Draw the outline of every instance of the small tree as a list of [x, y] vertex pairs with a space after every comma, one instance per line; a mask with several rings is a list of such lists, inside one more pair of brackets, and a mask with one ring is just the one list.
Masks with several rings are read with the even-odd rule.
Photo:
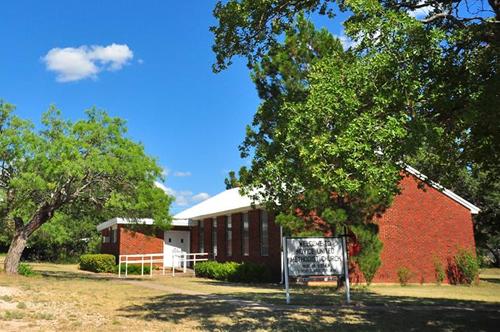
[[401, 286], [406, 286], [413, 275], [413, 273], [409, 268], [405, 267], [400, 267], [397, 272], [398, 278]]
[[241, 186], [240, 185], [239, 180], [237, 176], [236, 175], [235, 171], [229, 171], [228, 175], [229, 176], [225, 178], [224, 182], [226, 189], [227, 190]]
[[[154, 159], [146, 155], [143, 146], [126, 137], [126, 127], [123, 120], [110, 117], [104, 112], [92, 108], [86, 112], [86, 119], [73, 122], [62, 119], [60, 111], [53, 107], [42, 116], [42, 128], [36, 131], [32, 124], [13, 115], [14, 106], [0, 102], [0, 219], [13, 225], [13, 236], [5, 262], [5, 272], [16, 275], [20, 258], [30, 237], [43, 225], [53, 219], [56, 214], [62, 213], [68, 216], [76, 216], [86, 212], [92, 214], [99, 210], [102, 216], [119, 215], [133, 218], [152, 217], [158, 226], [165, 228], [170, 224], [169, 208], [172, 198], [153, 184], [160, 178], [162, 171]], [[67, 218], [67, 222], [78, 222], [78, 218]]]
[[460, 282], [470, 285], [475, 281], [476, 281], [479, 275], [479, 263], [476, 257], [472, 251], [461, 248], [456, 255], [454, 259], [456, 266], [458, 269], [460, 277]]
[[438, 257], [434, 257], [433, 260], [434, 268], [436, 283], [438, 285], [442, 285], [440, 284], [444, 281], [445, 277], [446, 276], [444, 267], [441, 261]]
[[368, 285], [370, 285], [377, 271], [381, 264], [380, 254], [382, 250], [383, 245], [378, 236], [378, 232], [374, 229], [375, 225], [358, 225], [351, 228], [356, 237], [356, 241], [360, 244], [361, 250], [359, 254], [353, 257], [353, 259], [358, 265]]

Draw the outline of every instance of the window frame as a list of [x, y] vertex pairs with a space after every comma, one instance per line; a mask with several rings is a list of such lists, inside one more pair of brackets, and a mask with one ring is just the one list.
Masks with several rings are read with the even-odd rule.
[[[249, 214], [247, 211], [246, 213], [242, 213], [241, 220], [241, 248], [242, 256], [246, 257], [250, 256], [250, 245], [249, 247], [250, 239], [250, 221]], [[246, 227], [245, 229], [245, 225], [246, 223]]]
[[265, 210], [260, 210], [259, 213], [259, 219], [260, 241], [260, 248], [261, 256], [265, 257], [269, 256], [269, 215], [267, 211]]
[[226, 229], [225, 227], [226, 233], [226, 253], [228, 257], [232, 257], [233, 253], [232, 254], [233, 234], [232, 221], [232, 217], [233, 216], [229, 215], [225, 217], [225, 223]]
[[217, 217], [214, 217], [212, 221], [212, 249], [213, 257], [216, 257], [217, 255]]

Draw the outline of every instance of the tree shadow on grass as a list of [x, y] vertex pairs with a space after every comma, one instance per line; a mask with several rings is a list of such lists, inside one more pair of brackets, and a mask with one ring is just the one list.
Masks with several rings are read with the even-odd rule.
[[481, 279], [482, 281], [486, 281], [491, 283], [500, 284], [500, 278], [490, 278], [482, 277]]
[[[361, 305], [349, 306], [334, 306], [318, 308], [304, 306], [266, 305], [263, 301], [261, 306], [250, 303], [230, 301], [227, 298], [238, 298], [242, 294], [211, 295], [197, 296], [191, 295], [170, 294], [152, 298], [143, 305], [133, 305], [120, 309], [122, 316], [150, 321], [166, 321], [171, 323], [192, 325], [194, 321], [200, 328], [208, 330], [239, 331], [269, 330], [278, 331], [331, 331], [335, 330], [388, 331], [426, 330], [433, 331], [451, 330], [456, 331], [469, 331], [473, 330], [496, 331], [500, 323], [500, 305], [460, 307], [459, 303], [449, 308], [449, 302], [432, 299], [435, 303], [435, 307], [418, 305], [419, 300], [413, 298], [380, 296], [374, 294], [366, 296], [379, 297], [379, 299], [371, 299], [370, 306]], [[399, 304], [386, 306], [387, 301]], [[372, 305], [380, 301], [381, 305]]]
[[[355, 305], [376, 306], [399, 306], [403, 305], [418, 306], [444, 306], [463, 307], [486, 306], [500, 307], [500, 304], [481, 301], [452, 299], [444, 298], [427, 298], [419, 297], [387, 295], [387, 296], [378, 294], [365, 287], [351, 288], [351, 299]], [[345, 294], [344, 290], [338, 290], [333, 286], [318, 286], [312, 287], [294, 284], [290, 290], [293, 304], [303, 306], [324, 306], [341, 305], [345, 304]], [[216, 282], [203, 280], [202, 284], [221, 287], [241, 287], [260, 290], [264, 289], [273, 290], [274, 292], [251, 291], [244, 293], [242, 292], [234, 294], [233, 296], [247, 300], [255, 300], [267, 303], [280, 305], [285, 303], [285, 298], [283, 286], [275, 284], [238, 284], [226, 282]], [[228, 292], [221, 292], [220, 295], [228, 294]]]
[[[78, 272], [60, 271], [37, 271], [38, 274], [46, 278], [63, 279], [67, 280], [71, 279], [90, 280], [101, 280], [105, 281], [116, 280], [120, 280], [117, 275], [107, 274], [98, 274]], [[128, 277], [127, 280], [144, 280], [139, 277], [135, 278], [131, 277]]]

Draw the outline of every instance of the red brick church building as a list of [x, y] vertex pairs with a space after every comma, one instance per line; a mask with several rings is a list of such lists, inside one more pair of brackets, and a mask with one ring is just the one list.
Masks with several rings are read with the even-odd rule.
[[[98, 229], [103, 235], [102, 252], [116, 255], [158, 253], [165, 253], [165, 266], [172, 266], [171, 253], [176, 252], [199, 253], [209, 253], [211, 258], [220, 261], [254, 262], [265, 264], [275, 275], [279, 276], [282, 268], [281, 253], [281, 230], [274, 220], [274, 216], [257, 206], [253, 207], [249, 198], [239, 194], [238, 188], [225, 191], [202, 202], [174, 216], [171, 231], [150, 233], [153, 220], [147, 219], [132, 221], [127, 219], [115, 218], [98, 225]], [[479, 208], [452, 192], [429, 180], [423, 175], [411, 167], [405, 169], [407, 175], [400, 182], [401, 192], [381, 217], [374, 220], [379, 226], [379, 236], [383, 243], [382, 264], [374, 278], [374, 282], [398, 282], [397, 271], [403, 266], [414, 272], [410, 282], [434, 282], [434, 260], [438, 258], [446, 267], [448, 262], [460, 248], [475, 250], [472, 215], [479, 213]], [[356, 272], [351, 277], [352, 282], [363, 281]]]

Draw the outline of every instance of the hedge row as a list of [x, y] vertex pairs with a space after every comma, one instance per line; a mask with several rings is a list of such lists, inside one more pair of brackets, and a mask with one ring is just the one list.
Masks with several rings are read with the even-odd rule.
[[[141, 265], [137, 265], [133, 264], [135, 265], [128, 265], [127, 268], [127, 274], [130, 275], [141, 275]], [[150, 273], [150, 267], [148, 266], [144, 266], [144, 275], [149, 275]], [[125, 264], [122, 263], [121, 268], [121, 274], [125, 274]], [[116, 266], [115, 271], [117, 274], [118, 272], [118, 266]]]
[[105, 272], [112, 273], [116, 271], [116, 259], [114, 255], [106, 254], [88, 254], [80, 256], [80, 263], [79, 265], [81, 270], [83, 270], [100, 273]]
[[205, 262], [197, 263], [195, 267], [195, 276], [225, 281], [238, 282], [267, 282], [271, 280], [271, 275], [266, 266], [259, 264], [247, 262], [244, 263], [230, 262], [221, 263], [213, 261], [209, 261]]
[[[107, 254], [88, 254], [80, 256], [80, 269], [99, 273], [118, 273], [118, 266], [116, 265], [116, 261], [115, 256]], [[136, 275], [141, 275], [141, 265], [132, 264], [127, 266], [127, 274]], [[145, 275], [150, 273], [150, 266], [144, 266], [144, 273]], [[121, 273], [124, 274], [125, 272], [125, 264], [121, 264]]]

